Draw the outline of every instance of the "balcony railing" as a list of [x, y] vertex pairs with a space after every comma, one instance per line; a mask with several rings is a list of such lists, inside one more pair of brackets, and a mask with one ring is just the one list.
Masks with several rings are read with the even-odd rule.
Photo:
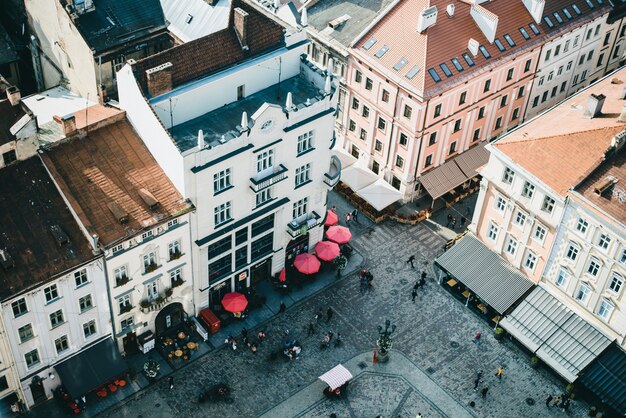
[[307, 214], [293, 220], [288, 224], [287, 231], [293, 238], [297, 237], [308, 232], [308, 230], [319, 225], [322, 220], [319, 214], [313, 211], [309, 214]]
[[260, 175], [249, 179], [253, 185], [251, 187], [255, 193], [260, 191], [277, 183], [287, 178], [287, 174], [288, 169], [281, 164], [276, 167], [268, 174], [264, 172]]
[[328, 172], [324, 173], [324, 181], [329, 187], [333, 187], [339, 182], [341, 173], [341, 162], [337, 156], [333, 155], [331, 159]]

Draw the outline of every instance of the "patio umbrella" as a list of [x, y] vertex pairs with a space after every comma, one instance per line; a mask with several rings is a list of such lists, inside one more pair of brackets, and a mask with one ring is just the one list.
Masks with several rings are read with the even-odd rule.
[[331, 210], [327, 210], [327, 214], [326, 219], [324, 223], [324, 226], [330, 226], [334, 225], [338, 223], [338, 217], [336, 213]]
[[286, 280], [286, 270], [284, 267], [280, 272], [278, 278], [279, 281], [281, 282], [285, 282]]
[[222, 305], [226, 311], [233, 313], [243, 312], [247, 306], [248, 302], [246, 298], [243, 294], [236, 292], [232, 292], [225, 295], [222, 300]]
[[304, 253], [297, 255], [294, 261], [294, 266], [300, 273], [307, 274], [313, 274], [318, 272], [320, 268], [320, 262], [314, 255], [307, 253]]
[[316, 244], [315, 249], [315, 253], [320, 260], [327, 261], [331, 261], [340, 255], [340, 250], [339, 245], [333, 242], [327, 241], [321, 241]]
[[342, 226], [337, 225], [329, 227], [326, 233], [326, 237], [330, 240], [338, 244], [344, 244], [350, 241], [352, 235], [349, 229]]

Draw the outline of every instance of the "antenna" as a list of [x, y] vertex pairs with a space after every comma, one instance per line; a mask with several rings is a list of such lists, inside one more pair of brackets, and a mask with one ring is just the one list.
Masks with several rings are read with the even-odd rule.
[[87, 93], [86, 103], [85, 114], [85, 134], [87, 137], [88, 133], [88, 117], [89, 99], [89, 93]]
[[169, 104], [170, 122], [170, 126], [171, 134], [173, 137], [173, 127], [174, 129], [173, 120], [173, 114], [172, 103], [172, 99], [170, 96], [169, 100]]
[[277, 94], [277, 100], [281, 100], [280, 88], [281, 80], [282, 62], [282, 57], [278, 57], [279, 63], [278, 75]]

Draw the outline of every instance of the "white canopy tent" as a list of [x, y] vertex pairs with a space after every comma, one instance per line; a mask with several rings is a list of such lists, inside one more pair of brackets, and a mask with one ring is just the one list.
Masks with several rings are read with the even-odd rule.
[[373, 207], [378, 211], [380, 211], [399, 200], [403, 197], [402, 193], [394, 188], [387, 182], [384, 179], [380, 178], [373, 183], [357, 191], [356, 193], [368, 202]]
[[319, 379], [326, 383], [333, 390], [341, 386], [350, 380], [354, 376], [343, 365], [339, 364], [332, 369], [320, 376]]
[[357, 158], [356, 158], [340, 147], [338, 147], [334, 149], [333, 150], [336, 156], [340, 159], [342, 167], [342, 169], [345, 169], [353, 165], [357, 162]]
[[350, 187], [353, 191], [357, 192], [365, 187], [370, 185], [376, 181], [378, 177], [375, 173], [365, 168], [360, 167], [356, 165], [352, 165], [347, 168], [342, 168], [341, 177], [341, 181]]

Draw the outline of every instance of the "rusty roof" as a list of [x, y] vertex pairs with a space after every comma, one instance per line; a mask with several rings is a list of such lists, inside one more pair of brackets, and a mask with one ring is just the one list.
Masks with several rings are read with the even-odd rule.
[[[127, 238], [190, 209], [191, 205], [186, 202], [160, 167], [127, 120], [122, 120], [90, 131], [86, 137], [75, 137], [51, 148], [44, 153], [42, 157], [50, 171], [89, 233], [99, 235], [101, 242], [107, 246]], [[148, 190], [160, 204], [156, 210], [151, 210], [139, 193], [142, 188]], [[120, 223], [110, 206], [115, 202], [128, 216], [128, 222], [124, 224]]]
[[[601, 6], [596, 0], [592, 10], [584, 0], [546, 0], [543, 16], [551, 18], [552, 28], [543, 20], [537, 25], [521, 0], [494, 0], [480, 4], [484, 15], [499, 17], [495, 37], [504, 47], [503, 51], [489, 42], [470, 14], [472, 6], [470, 0], [401, 0], [398, 4], [356, 43], [354, 47], [359, 55], [378, 63], [413, 87], [424, 97], [430, 97], [443, 93], [454, 85], [467, 81], [476, 75], [477, 71], [484, 71], [500, 65], [505, 57], [507, 61], [531, 48], [538, 46], [546, 40], [607, 12], [611, 6], [605, 0]], [[422, 33], [417, 32], [418, 20], [422, 10], [435, 5], [438, 11], [437, 22]], [[468, 50], [468, 41], [473, 38], [485, 48], [491, 58], [487, 58], [480, 52], [475, 56]], [[446, 8], [450, 4], [456, 5], [452, 18], [447, 14]], [[435, 82], [428, 69], [433, 69], [441, 80]], [[469, 66], [462, 54], [468, 54], [475, 65]], [[411, 78], [409, 73], [416, 65], [420, 71]], [[558, 23], [552, 14], [558, 12], [564, 23]], [[463, 70], [459, 71], [451, 59], [457, 59]], [[536, 36], [529, 24], [534, 24], [540, 32]], [[576, 14], [571, 5], [575, 3], [582, 14]], [[520, 30], [523, 26], [530, 39], [525, 39]], [[511, 46], [503, 36], [508, 35], [515, 45]], [[563, 11], [565, 7], [573, 18], [569, 20]], [[442, 63], [450, 72], [449, 77], [443, 72]], [[381, 55], [381, 49], [385, 46], [389, 49]], [[398, 65], [403, 58], [407, 63]], [[367, 43], [375, 41], [373, 45]]]
[[0, 145], [3, 145], [16, 139], [14, 135], [10, 131], [11, 127], [16, 123], [24, 116], [29, 114], [20, 100], [20, 103], [14, 106], [10, 103], [8, 99], [5, 99], [0, 101]]
[[[169, 62], [173, 64], [172, 71], [172, 83], [174, 88], [187, 82], [195, 80], [236, 64], [283, 45], [283, 27], [252, 7], [240, 0], [234, 0], [231, 5], [229, 23], [227, 28], [198, 39], [182, 44], [138, 61], [133, 66], [135, 75], [145, 95], [149, 95], [146, 85], [146, 70], [150, 69]], [[243, 50], [233, 27], [233, 10], [239, 7], [248, 13], [247, 26], [248, 50]]]
[[[13, 267], [0, 266], [0, 299], [4, 300], [29, 289], [37, 287], [62, 273], [72, 269], [94, 258], [90, 246], [39, 158], [35, 156], [27, 160], [19, 162], [0, 170], [0, 250], [14, 262]], [[56, 236], [67, 238], [58, 241], [52, 233], [53, 228], [61, 233]]]

